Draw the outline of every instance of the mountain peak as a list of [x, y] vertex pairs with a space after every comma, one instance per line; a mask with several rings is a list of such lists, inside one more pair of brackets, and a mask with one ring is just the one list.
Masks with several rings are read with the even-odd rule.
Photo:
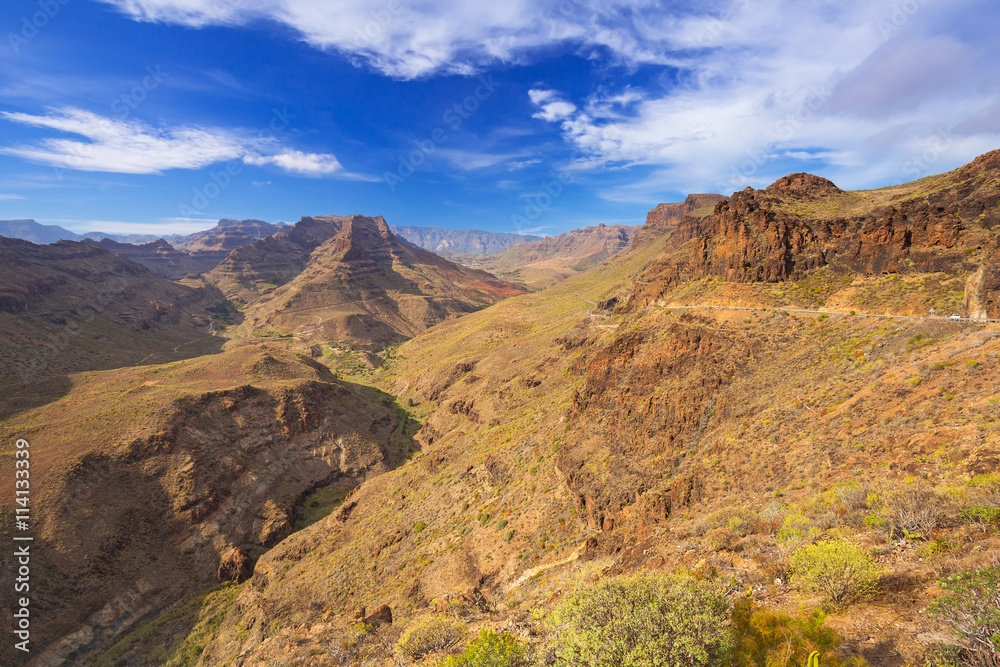
[[808, 173], [800, 172], [787, 175], [778, 179], [763, 191], [771, 196], [792, 195], [810, 197], [814, 197], [826, 194], [837, 194], [844, 192], [830, 180]]

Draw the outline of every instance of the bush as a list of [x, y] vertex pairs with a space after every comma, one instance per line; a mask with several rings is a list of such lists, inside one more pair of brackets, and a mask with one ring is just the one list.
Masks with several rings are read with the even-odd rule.
[[807, 588], [818, 591], [826, 595], [833, 604], [841, 605], [867, 596], [876, 591], [881, 570], [868, 552], [842, 540], [829, 540], [802, 547], [793, 554], [791, 561], [791, 568], [795, 579]]
[[971, 572], [956, 574], [940, 580], [939, 585], [949, 593], [932, 602], [929, 608], [932, 614], [949, 624], [964, 641], [969, 652], [1000, 659], [1000, 567], [991, 567]]
[[[788, 614], [754, 606], [750, 600], [743, 599], [735, 604], [732, 616], [734, 647], [730, 660], [730, 665], [742, 667], [801, 667], [807, 664], [814, 651], [818, 654], [819, 664], [829, 667], [838, 667], [842, 665], [836, 652], [840, 639], [837, 633], [832, 629], [824, 627], [825, 616], [819, 609], [807, 616], [795, 619]], [[847, 665], [867, 665], [865, 661], [855, 658]]]
[[555, 610], [553, 620], [557, 632], [553, 647], [557, 665], [569, 667], [612, 667], [650, 665], [688, 665], [695, 666], [717, 664], [727, 651], [730, 637], [728, 626], [728, 605], [721, 591], [714, 585], [685, 576], [648, 574], [643, 576], [608, 579], [579, 591]]
[[947, 512], [949, 502], [923, 481], [910, 480], [888, 487], [879, 496], [882, 506], [878, 515], [890, 538], [905, 537], [912, 539], [930, 539], [933, 529], [940, 525]]
[[419, 619], [406, 629], [397, 644], [398, 651], [411, 660], [419, 660], [431, 653], [439, 651], [446, 651], [454, 647], [464, 640], [467, 634], [466, 626], [456, 619], [442, 616], [430, 616]]
[[499, 634], [492, 630], [484, 628], [468, 647], [460, 655], [448, 658], [442, 663], [442, 667], [527, 667], [530, 663], [528, 652], [523, 644], [507, 632]]

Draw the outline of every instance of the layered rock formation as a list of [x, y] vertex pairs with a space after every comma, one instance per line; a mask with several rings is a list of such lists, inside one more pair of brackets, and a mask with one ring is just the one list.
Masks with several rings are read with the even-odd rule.
[[456, 265], [431, 253], [399, 240], [381, 217], [353, 216], [305, 217], [291, 229], [233, 251], [208, 277], [233, 299], [245, 304], [246, 328], [272, 328], [322, 342], [341, 342], [373, 349], [405, 339], [454, 314], [467, 313], [525, 290], [484, 272]]

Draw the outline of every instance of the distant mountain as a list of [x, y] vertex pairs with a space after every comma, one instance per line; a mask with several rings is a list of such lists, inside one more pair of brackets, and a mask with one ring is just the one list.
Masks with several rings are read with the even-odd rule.
[[628, 247], [632, 238], [642, 226], [605, 225], [599, 224], [555, 236], [521, 243], [513, 246], [495, 255], [483, 256], [455, 256], [456, 261], [488, 271], [505, 279], [522, 282], [532, 288], [546, 287], [595, 266], [619, 253]]
[[345, 217], [305, 217], [290, 229], [234, 250], [206, 278], [218, 286], [230, 299], [244, 304], [245, 327], [249, 330], [274, 329], [295, 334], [301, 338], [345, 343], [374, 348], [401, 341], [455, 314], [467, 313], [525, 291], [484, 272], [459, 266], [394, 236], [383, 218], [354, 215]]
[[103, 239], [99, 242], [88, 239], [84, 243], [99, 246], [111, 252], [128, 258], [148, 268], [157, 275], [172, 280], [177, 280], [189, 274], [195, 274], [209, 271], [217, 265], [221, 258], [209, 253], [197, 253], [191, 254], [177, 250], [169, 243], [162, 239], [143, 244], [119, 243], [110, 239]]
[[452, 230], [435, 227], [401, 226], [390, 226], [393, 233], [422, 248], [436, 253], [496, 254], [518, 243], [542, 239], [541, 237], [508, 233], [498, 233], [475, 230]]
[[17, 220], [0, 220], [0, 236], [11, 238], [17, 238], [39, 244], [55, 243], [61, 240], [80, 241], [88, 238], [98, 241], [102, 239], [110, 239], [122, 243], [145, 243], [157, 240], [160, 236], [144, 234], [111, 234], [103, 232], [89, 232], [78, 234], [56, 225], [43, 225], [32, 219], [19, 219]]
[[286, 231], [291, 227], [287, 225], [273, 224], [253, 219], [240, 220], [228, 219], [221, 219], [217, 225], [210, 229], [183, 236], [174, 236], [169, 239], [174, 248], [188, 252], [220, 252], [227, 253], [232, 250], [279, 232]]

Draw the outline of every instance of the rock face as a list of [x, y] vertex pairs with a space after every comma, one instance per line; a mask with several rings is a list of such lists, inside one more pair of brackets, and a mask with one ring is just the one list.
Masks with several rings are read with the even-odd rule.
[[500, 233], [475, 230], [452, 230], [435, 227], [401, 226], [392, 225], [390, 228], [393, 233], [418, 246], [437, 254], [456, 253], [474, 255], [495, 254], [519, 243], [540, 240], [541, 237], [511, 233]]
[[229, 581], [240, 583], [251, 577], [253, 573], [253, 563], [249, 556], [243, 548], [234, 548], [222, 556], [217, 573], [218, 580], [224, 582]]
[[660, 204], [648, 212], [645, 226], [645, 230], [659, 233], [665, 230], [677, 231], [683, 238], [690, 238], [702, 234], [706, 231], [693, 223], [705, 218], [705, 212], [710, 213], [717, 203], [724, 201], [726, 197], [715, 194], [689, 194], [684, 202]]
[[967, 281], [963, 310], [966, 316], [974, 320], [1000, 319], [1000, 247], [985, 257], [979, 268]]
[[454, 314], [466, 313], [526, 291], [484, 272], [457, 265], [399, 239], [390, 230], [383, 217], [356, 216], [304, 218], [291, 229], [235, 250], [207, 276], [231, 299], [245, 304], [246, 328], [273, 328], [323, 342], [342, 342], [370, 349], [401, 341]]
[[[670, 248], [669, 254], [651, 266], [643, 280], [648, 285], [636, 295], [643, 305], [679, 282], [709, 277], [740, 283], [794, 281], [823, 266], [840, 273], [873, 276], [914, 273], [968, 273], [979, 266], [974, 254], [994, 243], [991, 230], [1000, 223], [997, 210], [999, 159], [993, 152], [960, 169], [941, 176], [931, 185], [922, 182], [867, 192], [844, 192], [828, 180], [807, 174], [793, 174], [782, 178], [764, 190], [745, 189], [718, 203], [711, 217], [698, 221], [689, 216], [677, 220], [678, 205], [662, 205], [649, 213], [653, 224], [675, 225], [682, 238], [692, 239], [688, 246]], [[988, 289], [990, 270], [983, 269]]]

